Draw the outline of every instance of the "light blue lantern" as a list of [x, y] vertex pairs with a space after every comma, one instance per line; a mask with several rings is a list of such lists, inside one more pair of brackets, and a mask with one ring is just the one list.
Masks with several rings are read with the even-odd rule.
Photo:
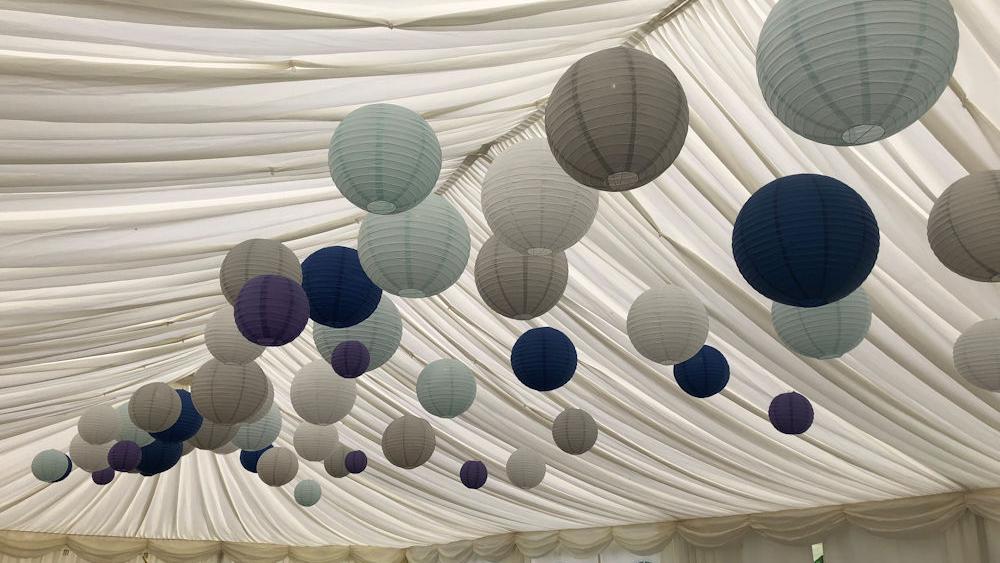
[[772, 306], [772, 323], [781, 341], [792, 351], [805, 356], [820, 359], [830, 359], [837, 358], [853, 349], [863, 341], [870, 327], [872, 312], [870, 301], [862, 287], [842, 299], [822, 306], [805, 308], [786, 305], [776, 302]]
[[463, 362], [455, 359], [441, 359], [429, 363], [421, 372], [417, 380], [416, 388], [418, 399], [425, 410], [433, 415], [444, 418], [453, 418], [465, 412], [475, 401], [477, 386], [474, 374]]

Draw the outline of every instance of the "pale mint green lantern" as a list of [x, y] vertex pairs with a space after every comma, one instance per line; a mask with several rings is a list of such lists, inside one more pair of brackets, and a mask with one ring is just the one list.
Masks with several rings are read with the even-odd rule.
[[117, 441], [132, 441], [142, 447], [151, 443], [155, 440], [149, 433], [141, 429], [132, 422], [129, 412], [129, 403], [124, 403], [116, 408], [119, 418], [119, 431], [117, 437]]
[[455, 359], [441, 359], [429, 363], [421, 372], [417, 380], [416, 389], [419, 402], [428, 413], [443, 418], [453, 418], [465, 412], [475, 401], [477, 386], [474, 374], [463, 362]]
[[241, 425], [230, 442], [245, 451], [258, 451], [270, 445], [277, 439], [282, 427], [281, 411], [277, 404], [272, 404], [267, 413], [257, 421]]
[[442, 162], [441, 149], [435, 133], [422, 117], [409, 109], [395, 105], [379, 103], [362, 107], [350, 113], [335, 130], [328, 150], [328, 162], [332, 179], [339, 190], [351, 203], [371, 213], [390, 214], [406, 211], [416, 206], [431, 192], [439, 176]]
[[870, 327], [872, 312], [870, 301], [861, 287], [842, 299], [822, 306], [806, 308], [791, 306], [775, 302], [772, 307], [772, 323], [781, 341], [791, 350], [805, 356], [820, 359], [830, 359], [837, 358], [853, 349], [863, 341]]
[[321, 499], [322, 493], [319, 483], [310, 479], [301, 481], [296, 486], [294, 492], [294, 497], [297, 503], [302, 506], [307, 507], [313, 506]]
[[335, 348], [344, 341], [360, 341], [366, 348], [371, 356], [368, 371], [376, 369], [389, 360], [399, 347], [402, 334], [402, 320], [399, 312], [389, 296], [383, 293], [376, 310], [365, 320], [355, 325], [344, 328], [335, 328], [313, 322], [313, 340], [320, 355], [328, 364]]
[[40, 481], [51, 483], [61, 480], [67, 473], [71, 465], [69, 458], [64, 453], [50, 448], [39, 453], [32, 459], [31, 470], [33, 475]]

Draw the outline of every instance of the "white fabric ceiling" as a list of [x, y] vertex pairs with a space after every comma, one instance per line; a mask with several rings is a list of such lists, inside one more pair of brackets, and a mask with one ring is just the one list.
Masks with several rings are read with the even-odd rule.
[[[975, 321], [1000, 314], [997, 286], [964, 280], [937, 263], [925, 240], [926, 217], [937, 194], [967, 171], [1000, 167], [1000, 39], [1000, 9], [994, 0], [952, 0], [962, 23], [961, 54], [951, 87], [924, 120], [888, 141], [855, 149], [826, 148], [793, 136], [770, 115], [756, 87], [752, 47], [773, 0], [693, 0], [661, 23], [637, 45], [667, 61], [685, 86], [693, 115], [687, 143], [676, 165], [652, 185], [624, 194], [603, 194], [596, 226], [569, 254], [572, 279], [558, 308], [534, 322], [506, 321], [480, 303], [469, 267], [458, 284], [434, 299], [396, 300], [404, 316], [403, 346], [388, 365], [362, 378], [354, 412], [338, 426], [344, 443], [367, 451], [373, 463], [361, 477], [333, 481], [318, 464], [305, 463], [298, 477], [322, 479], [325, 498], [310, 510], [295, 505], [290, 486], [273, 490], [242, 469], [237, 458], [196, 451], [169, 473], [146, 480], [129, 474], [100, 489], [80, 470], [54, 486], [36, 482], [27, 470], [34, 453], [47, 447], [66, 449], [82, 409], [101, 402], [122, 403], [141, 383], [184, 379], [208, 358], [201, 331], [208, 316], [223, 302], [216, 275], [225, 250], [248, 237], [280, 238], [302, 258], [321, 246], [354, 243], [362, 212], [340, 197], [328, 178], [324, 152], [335, 123], [358, 105], [390, 100], [421, 112], [437, 131], [445, 154], [444, 195], [466, 214], [475, 252], [489, 234], [479, 208], [479, 185], [490, 158], [462, 160], [519, 125], [539, 108], [561, 71], [585, 53], [621, 43], [667, 8], [665, 0], [512, 0], [324, 2], [320, 0], [0, 1], [0, 245], [0, 529], [161, 538], [214, 539], [297, 545], [343, 544], [393, 546], [439, 543], [515, 530], [559, 529], [747, 513], [1000, 486], [1000, 399], [955, 380], [950, 358], [953, 339]], [[867, 288], [876, 316], [868, 340], [841, 361], [807, 361], [784, 349], [770, 329], [769, 304], [740, 278], [729, 249], [732, 221], [749, 194], [775, 176], [814, 171], [842, 178], [866, 197], [881, 223], [882, 251]], [[711, 343], [726, 354], [734, 371], [728, 388], [717, 397], [697, 401], [678, 391], [669, 370], [637, 358], [623, 333], [627, 306], [645, 287], [665, 281], [689, 287], [705, 301], [712, 319]], [[382, 459], [377, 440], [387, 423], [402, 412], [421, 413], [413, 388], [421, 365], [442, 356], [474, 363], [480, 382], [478, 402], [458, 420], [433, 419], [439, 447], [429, 463], [411, 472], [391, 467]], [[523, 388], [509, 372], [508, 350], [523, 329], [547, 324], [563, 329], [578, 345], [581, 369], [567, 387], [543, 395]], [[287, 397], [295, 369], [316, 356], [309, 331], [291, 345], [268, 351], [261, 360], [285, 415], [284, 445], [298, 422]], [[577, 459], [551, 444], [549, 423], [566, 405], [586, 408], [603, 427], [596, 449]], [[818, 409], [815, 426], [802, 438], [778, 435], [765, 418], [769, 398], [792, 388], [807, 395]], [[508, 454], [519, 445], [537, 448], [549, 459], [549, 473], [541, 487], [525, 492], [507, 484], [502, 468]], [[457, 480], [458, 467], [465, 458], [484, 458], [493, 478], [484, 490], [469, 492]]]

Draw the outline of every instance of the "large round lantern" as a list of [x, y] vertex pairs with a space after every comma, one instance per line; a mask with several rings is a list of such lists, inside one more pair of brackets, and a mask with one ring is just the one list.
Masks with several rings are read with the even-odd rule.
[[205, 450], [214, 450], [232, 441], [240, 425], [228, 425], [215, 423], [207, 419], [203, 419], [202, 424], [195, 435], [186, 441], [195, 448]]
[[248, 418], [243, 423], [252, 423], [258, 421], [271, 411], [270, 410], [274, 403], [274, 389], [273, 385], [268, 378], [265, 378], [267, 385], [267, 389], [264, 401], [263, 401], [258, 409]]
[[241, 450], [252, 451], [259, 450], [274, 442], [278, 438], [282, 425], [281, 411], [277, 404], [273, 404], [266, 415], [254, 422], [241, 425], [237, 431], [231, 442]]
[[50, 448], [39, 453], [32, 459], [31, 470], [36, 479], [44, 482], [51, 483], [57, 482], [63, 478], [72, 467], [72, 463], [69, 457], [62, 452]]
[[230, 442], [212, 450], [213, 453], [217, 455], [227, 455], [240, 450]]
[[423, 369], [417, 379], [416, 388], [418, 399], [425, 410], [432, 415], [444, 418], [453, 418], [465, 412], [475, 400], [477, 387], [475, 376], [471, 370], [461, 361], [449, 358], [437, 360], [430, 363]]
[[78, 422], [78, 432], [82, 439], [93, 444], [102, 444], [116, 439], [120, 429], [120, 422], [118, 412], [109, 404], [100, 404], [88, 408], [81, 416]]
[[409, 414], [405, 414], [391, 422], [384, 431], [381, 441], [382, 450], [387, 460], [394, 465], [406, 469], [410, 469], [420, 466], [430, 458], [434, 451], [436, 444], [435, 432], [426, 420]]
[[280, 447], [272, 447], [264, 452], [260, 457], [256, 466], [258, 477], [266, 484], [273, 487], [283, 486], [295, 478], [299, 467], [299, 462], [294, 452], [288, 449]]
[[673, 371], [675, 379], [683, 391], [689, 395], [699, 398], [705, 398], [716, 394], [722, 391], [728, 383], [730, 376], [730, 370], [728, 362], [722, 353], [712, 346], [704, 345], [698, 353], [683, 362], [673, 365]]
[[302, 506], [307, 507], [315, 505], [320, 500], [322, 493], [319, 483], [312, 479], [300, 481], [294, 489], [294, 497], [297, 503]]
[[212, 315], [205, 329], [205, 344], [209, 351], [215, 358], [224, 363], [243, 364], [253, 361], [263, 353], [264, 346], [251, 342], [245, 338], [238, 328], [235, 319], [234, 308], [230, 305], [225, 305]]
[[367, 319], [375, 310], [381, 298], [382, 291], [372, 280], [362, 267], [357, 250], [341, 246], [333, 246], [318, 250], [305, 259], [302, 265], [303, 275], [302, 285], [308, 297], [310, 317], [317, 323], [337, 328], [351, 327]]
[[135, 391], [128, 404], [129, 415], [134, 425], [147, 432], [155, 432], [164, 431], [174, 424], [181, 415], [182, 405], [180, 396], [167, 383], [153, 382], [144, 385]]
[[546, 473], [546, 466], [541, 456], [532, 450], [522, 447], [511, 454], [506, 464], [506, 470], [508, 478], [513, 485], [523, 489], [529, 489], [533, 488], [541, 483]]
[[193, 403], [199, 413], [212, 422], [229, 425], [245, 422], [265, 404], [268, 396], [269, 382], [260, 367], [254, 362], [243, 365], [224, 364], [212, 358], [202, 366], [194, 375], [191, 387]]
[[504, 316], [518, 320], [532, 319], [550, 310], [559, 301], [566, 287], [568, 278], [568, 263], [564, 252], [558, 252], [547, 255], [537, 255], [521, 254], [503, 244], [494, 235], [484, 243], [477, 256], [474, 269], [476, 286], [482, 299], [491, 309]]
[[248, 471], [253, 473], [257, 473], [257, 464], [260, 458], [265, 452], [274, 446], [269, 445], [257, 451], [241, 451], [239, 458], [242, 466]]
[[462, 216], [445, 198], [432, 193], [419, 205], [408, 211], [394, 215], [368, 215], [361, 222], [358, 243], [358, 252], [362, 267], [374, 283], [389, 293], [410, 298], [418, 298], [436, 295], [454, 284], [465, 270], [470, 251], [470, 234]]
[[599, 192], [585, 188], [568, 176], [555, 161], [545, 139], [537, 138], [519, 142], [500, 154], [492, 164], [483, 181], [481, 193], [483, 213], [494, 235], [507, 246], [520, 254], [547, 255], [564, 251], [581, 239], [588, 231], [596, 216], [599, 200]]
[[333, 353], [337, 346], [346, 341], [357, 341], [362, 343], [369, 353], [370, 360], [367, 371], [378, 368], [391, 358], [400, 345], [402, 331], [402, 322], [399, 312], [388, 294], [384, 293], [376, 309], [368, 318], [354, 326], [343, 328], [334, 328], [316, 323], [313, 324], [313, 339], [320, 356], [327, 361], [331, 361]]
[[1000, 281], [1000, 222], [996, 221], [1000, 213], [1000, 169], [973, 173], [955, 182], [939, 196], [930, 213], [927, 230], [929, 243], [934, 253], [943, 264], [957, 274], [976, 281], [991, 282]]
[[347, 453], [344, 459], [344, 467], [352, 474], [358, 474], [362, 472], [367, 468], [368, 460], [367, 456], [363, 451], [355, 450]]
[[107, 457], [108, 464], [111, 469], [121, 472], [131, 472], [137, 468], [141, 460], [141, 447], [134, 442], [128, 441], [121, 441], [116, 443], [109, 449]]
[[299, 284], [282, 276], [272, 275], [262, 275], [249, 280], [241, 290], [234, 307], [235, 322], [241, 334], [249, 341], [264, 346], [281, 346], [290, 342], [299, 336], [309, 320], [310, 304], [305, 292]]
[[338, 443], [331, 452], [324, 460], [324, 468], [329, 475], [335, 478], [342, 478], [348, 476], [350, 473], [346, 466], [346, 457], [349, 452], [347, 447]]
[[669, 285], [650, 289], [641, 294], [632, 304], [627, 315], [626, 331], [632, 344], [641, 355], [655, 362], [665, 365], [670, 365], [685, 361], [698, 352], [707, 339], [709, 328], [709, 318], [705, 307], [692, 292], [679, 286]]
[[369, 352], [365, 346], [360, 341], [354, 340], [348, 340], [337, 345], [332, 354], [330, 363], [336, 373], [342, 377], [347, 378], [356, 378], [363, 374], [369, 368], [371, 361], [371, 357]]
[[182, 442], [194, 436], [200, 428], [203, 422], [203, 417], [197, 410], [194, 405], [192, 400], [191, 393], [185, 390], [175, 390], [181, 400], [182, 406], [181, 413], [175, 423], [164, 431], [151, 433], [154, 439], [169, 442]]
[[315, 360], [302, 367], [292, 381], [290, 394], [291, 401], [294, 411], [307, 422], [319, 425], [327, 425], [335, 423], [345, 417], [353, 407], [356, 399], [356, 384], [354, 379], [343, 378], [335, 374], [330, 364], [322, 360]]
[[774, 301], [798, 307], [816, 307], [842, 299], [859, 287], [873, 269], [879, 250], [879, 230], [874, 214], [862, 197], [847, 185], [833, 178], [812, 174], [800, 174], [776, 179], [763, 187], [751, 196], [739, 213], [734, 224], [732, 247], [736, 263], [742, 275], [755, 290]]
[[791, 350], [802, 355], [819, 359], [830, 359], [839, 357], [853, 349], [864, 340], [870, 326], [872, 314], [871, 304], [863, 288], [859, 288], [842, 299], [822, 306], [806, 308], [790, 306], [775, 302], [772, 306], [771, 316], [773, 325], [781, 341]]
[[438, 179], [442, 161], [441, 149], [435, 133], [421, 116], [409, 109], [391, 104], [379, 103], [365, 106], [353, 111], [339, 124], [332, 137], [328, 153], [328, 163], [334, 184], [351, 203], [369, 212], [379, 214], [391, 214], [405, 211], [419, 204], [432, 190]]
[[154, 439], [149, 433], [137, 427], [132, 421], [129, 412], [129, 403], [124, 403], [116, 408], [119, 418], [119, 431], [116, 439], [119, 441], [133, 441], [141, 447], [151, 443]]
[[573, 64], [562, 76], [552, 90], [545, 113], [545, 128], [552, 153], [565, 172], [582, 184], [605, 191], [619, 192], [639, 187], [655, 179], [673, 163], [682, 149], [687, 133], [689, 114], [684, 90], [673, 72], [661, 61], [652, 55], [627, 47], [614, 47], [590, 54]]
[[575, 347], [570, 339], [559, 330], [549, 327], [540, 327], [526, 331], [516, 340], [511, 353], [511, 364], [514, 373], [521, 383], [532, 389], [539, 391], [551, 391], [564, 385], [572, 378], [577, 366], [577, 355]]
[[339, 443], [339, 434], [335, 426], [324, 426], [316, 425], [303, 421], [295, 430], [293, 437], [293, 445], [296, 452], [304, 459], [311, 461], [322, 461], [332, 454]]
[[783, 433], [792, 435], [805, 433], [811, 426], [814, 419], [814, 410], [809, 400], [801, 394], [794, 392], [787, 392], [779, 395], [772, 400], [768, 410], [768, 417], [774, 428]]
[[975, 324], [960, 335], [953, 348], [953, 360], [957, 372], [970, 383], [980, 388], [995, 392], [1000, 391], [1000, 319], [988, 319]]
[[553, 422], [552, 431], [553, 440], [562, 451], [574, 455], [580, 455], [590, 450], [596, 442], [598, 435], [598, 427], [592, 416], [584, 410], [576, 408], [568, 408], [559, 414]]
[[956, 17], [948, 0], [882, 0], [877, 2], [849, 0], [782, 0], [775, 5], [764, 24], [756, 49], [758, 81], [765, 100], [779, 120], [799, 135], [822, 144], [844, 146], [865, 144], [891, 136], [910, 125], [927, 112], [946, 88], [956, 63], [959, 39]]
[[183, 454], [183, 444], [179, 442], [164, 442], [157, 440], [142, 448], [140, 461], [137, 467], [139, 473], [145, 476], [149, 476], [167, 471], [176, 465]]
[[196, 448], [188, 441], [184, 441], [182, 444], [182, 457], [187, 455], [193, 452]]
[[223, 294], [230, 304], [234, 304], [243, 285], [252, 278], [262, 275], [281, 275], [298, 283], [302, 283], [302, 271], [299, 261], [293, 252], [281, 243], [268, 239], [249, 239], [232, 248], [225, 257], [220, 269], [220, 282]]
[[464, 486], [470, 489], [478, 489], [486, 484], [488, 477], [488, 471], [486, 466], [483, 462], [476, 460], [471, 460], [463, 463], [459, 473], [460, 479]]

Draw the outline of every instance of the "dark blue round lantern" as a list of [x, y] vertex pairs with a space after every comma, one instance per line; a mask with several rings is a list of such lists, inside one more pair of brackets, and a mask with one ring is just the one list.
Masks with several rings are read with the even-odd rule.
[[110, 449], [108, 453], [108, 457], [109, 467], [115, 471], [124, 472], [130, 472], [137, 468], [141, 460], [141, 448], [136, 442], [126, 440], [115, 443]]
[[475, 460], [465, 461], [460, 470], [460, 478], [462, 483], [469, 489], [479, 489], [486, 483], [488, 476], [487, 468], [483, 462]]
[[344, 461], [345, 468], [352, 474], [358, 474], [364, 471], [367, 467], [368, 459], [365, 453], [359, 450], [353, 451], [346, 454]]
[[729, 381], [730, 373], [729, 365], [723, 354], [713, 347], [705, 345], [694, 356], [683, 362], [674, 365], [673, 370], [675, 379], [682, 390], [693, 397], [704, 398], [714, 395], [723, 390]]
[[734, 224], [732, 245], [735, 261], [743, 277], [758, 292], [777, 302], [798, 307], [816, 307], [840, 300], [858, 288], [867, 277], [875, 264], [879, 248], [878, 224], [870, 207], [858, 193], [839, 180], [821, 175], [799, 174], [776, 179], [754, 193], [741, 210]]
[[91, 473], [92, 480], [95, 484], [103, 486], [111, 482], [115, 476], [115, 470], [110, 467]]
[[529, 388], [540, 391], [549, 391], [561, 387], [571, 379], [577, 367], [577, 353], [572, 341], [559, 330], [549, 327], [542, 327], [529, 330], [520, 336], [514, 345], [511, 354], [511, 364], [516, 377]]
[[309, 320], [310, 305], [303, 287], [291, 279], [276, 275], [262, 275], [250, 279], [241, 289], [234, 306], [234, 315], [236, 326], [244, 337], [251, 342], [264, 346], [281, 346], [294, 340], [301, 334]]
[[367, 348], [360, 341], [348, 340], [337, 345], [332, 354], [331, 361], [332, 366], [335, 372], [342, 377], [347, 378], [356, 378], [363, 374], [368, 368], [370, 364], [370, 354]]
[[355, 325], [369, 317], [375, 310], [381, 298], [382, 290], [374, 284], [362, 268], [356, 250], [347, 247], [335, 246], [321, 249], [312, 254], [302, 263], [303, 279], [302, 285], [308, 297], [311, 318], [317, 323], [336, 328], [342, 328]]
[[165, 431], [150, 433], [155, 439], [166, 442], [182, 442], [194, 436], [198, 431], [202, 425], [203, 419], [202, 415], [198, 412], [193, 403], [191, 395], [189, 391], [180, 389], [176, 391], [181, 400], [182, 407], [180, 415], [175, 423]]
[[257, 464], [262, 454], [274, 446], [269, 445], [261, 450], [251, 451], [242, 450], [240, 454], [240, 463], [246, 470], [253, 473], [257, 473]]
[[158, 439], [141, 448], [141, 460], [137, 466], [138, 472], [144, 476], [149, 476], [167, 471], [176, 465], [182, 456], [183, 450], [183, 446], [182, 442], [166, 442]]
[[779, 395], [773, 399], [769, 407], [768, 416], [771, 423], [779, 432], [792, 435], [804, 433], [810, 428], [814, 420], [814, 410], [809, 400], [801, 394], [794, 392], [787, 392]]

